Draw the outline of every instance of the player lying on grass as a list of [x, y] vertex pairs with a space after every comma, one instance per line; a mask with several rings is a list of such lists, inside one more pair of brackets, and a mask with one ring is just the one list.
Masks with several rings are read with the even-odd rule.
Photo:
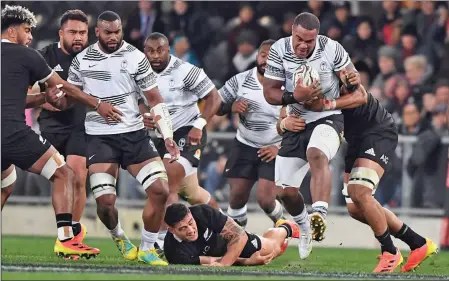
[[191, 264], [213, 266], [252, 265], [260, 265], [267, 264], [284, 252], [288, 244], [288, 238], [299, 238], [299, 228], [295, 223], [284, 220], [279, 220], [275, 228], [271, 228], [261, 237], [255, 234], [247, 232], [232, 219], [213, 208], [204, 204], [188, 207], [180, 203], [176, 203], [167, 207], [165, 221], [169, 227], [165, 240], [164, 252], [168, 262], [172, 264]]

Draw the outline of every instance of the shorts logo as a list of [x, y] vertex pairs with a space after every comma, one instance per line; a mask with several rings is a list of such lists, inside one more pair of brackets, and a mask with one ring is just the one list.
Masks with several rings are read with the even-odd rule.
[[389, 158], [383, 154], [380, 158], [385, 164], [388, 164]]
[[150, 140], [149, 143], [153, 150], [153, 151], [157, 152], [157, 150], [153, 142]]
[[178, 142], [178, 146], [180, 151], [183, 151], [183, 147], [185, 146], [186, 142], [185, 138], [181, 138]]
[[371, 148], [367, 150], [366, 149], [365, 153], [371, 155], [372, 156], [376, 156], [373, 148]]
[[258, 243], [257, 239], [253, 239], [251, 242], [256, 249], [258, 248]]

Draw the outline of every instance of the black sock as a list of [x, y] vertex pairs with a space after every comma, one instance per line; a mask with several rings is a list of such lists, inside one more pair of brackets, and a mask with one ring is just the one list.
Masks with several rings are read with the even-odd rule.
[[392, 254], [396, 254], [396, 248], [394, 245], [390, 235], [389, 229], [387, 228], [386, 232], [383, 234], [379, 236], [375, 236], [381, 245], [381, 251], [382, 253], [386, 251]]
[[278, 226], [280, 228], [284, 228], [286, 230], [287, 234], [287, 238], [293, 237], [292, 236], [293, 231], [290, 225], [285, 223]]
[[63, 239], [64, 238], [59, 237], [59, 229], [62, 228], [69, 226], [72, 226], [72, 214], [68, 213], [63, 213], [59, 214], [56, 214], [56, 220], [58, 231], [58, 239], [62, 242], [68, 241], [69, 240], [73, 238], [71, 237], [67, 237]]
[[399, 239], [404, 242], [409, 246], [411, 250], [414, 250], [421, 247], [426, 244], [426, 242], [425, 238], [416, 233], [409, 227], [404, 223], [398, 233], [392, 233], [393, 236]]
[[74, 236], [76, 236], [80, 233], [82, 229], [81, 230], [81, 225], [78, 221], [77, 223], [73, 223], [72, 225], [73, 231]]

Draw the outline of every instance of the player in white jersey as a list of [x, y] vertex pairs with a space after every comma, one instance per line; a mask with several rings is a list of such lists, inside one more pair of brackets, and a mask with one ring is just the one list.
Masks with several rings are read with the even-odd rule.
[[[276, 162], [275, 181], [277, 186], [281, 186], [289, 190], [287, 200], [283, 199], [287, 209], [292, 215], [301, 228], [301, 234], [310, 237], [318, 241], [324, 240], [325, 221], [331, 188], [331, 174], [329, 168], [329, 162], [335, 155], [339, 149], [343, 132], [343, 118], [341, 111], [331, 108], [323, 112], [312, 112], [305, 109], [300, 103], [311, 99], [318, 95], [322, 95], [329, 99], [338, 98], [340, 93], [339, 82], [345, 71], [355, 70], [346, 51], [339, 43], [327, 37], [319, 35], [320, 22], [317, 17], [309, 13], [301, 13], [295, 19], [292, 29], [292, 36], [280, 39], [271, 47], [263, 84], [265, 97], [270, 104], [281, 105], [288, 105], [288, 112], [300, 115], [306, 122], [306, 129], [298, 133], [285, 131]], [[299, 188], [310, 164], [312, 177], [311, 182], [312, 206], [313, 210], [309, 222], [303, 199], [293, 187]], [[297, 85], [293, 85], [293, 75], [305, 65], [311, 66], [319, 73], [320, 81], [316, 81], [308, 87], [304, 87], [300, 78]], [[306, 258], [311, 252], [311, 243], [305, 248], [300, 248], [301, 258]]]
[[[157, 87], [156, 78], [147, 59], [143, 53], [123, 40], [121, 19], [115, 12], [107, 11], [98, 16], [96, 31], [98, 41], [76, 56], [69, 70], [69, 82], [82, 88], [86, 93], [115, 105], [123, 114], [121, 122], [112, 121], [106, 122], [94, 111], [87, 112], [85, 124], [88, 144], [88, 165], [91, 188], [97, 203], [97, 214], [109, 231], [118, 248], [126, 260], [136, 260], [153, 265], [168, 265], [160, 259], [154, 246], [165, 211], [165, 207], [168, 196], [168, 186], [167, 173], [154, 145], [144, 129], [144, 124], [139, 112], [137, 87], [142, 91], [151, 106], [157, 125], [165, 140], [165, 145], [171, 156], [173, 161], [177, 159], [179, 151], [173, 139], [170, 116]], [[119, 165], [130, 172], [142, 185], [148, 196], [142, 215], [143, 222], [142, 239], [139, 249], [130, 241], [121, 227], [115, 205], [116, 197], [116, 181]]]
[[[214, 116], [218, 109], [221, 101], [218, 92], [213, 83], [208, 77], [203, 70], [170, 54], [169, 41], [165, 35], [157, 32], [149, 35], [144, 44], [144, 52], [157, 76], [157, 81], [160, 92], [168, 108], [173, 125], [174, 139], [180, 150], [181, 156], [177, 161], [171, 162], [161, 138], [155, 140], [156, 147], [163, 160], [168, 173], [170, 193], [167, 204], [178, 202], [178, 193], [191, 204], [208, 204], [219, 210], [218, 205], [208, 191], [199, 186], [197, 174], [197, 169], [199, 165], [202, 151], [206, 144], [207, 138], [205, 125]], [[166, 232], [164, 226], [159, 233], [158, 246], [162, 247]], [[199, 111], [198, 102], [201, 98], [205, 100], [205, 106], [203, 112]], [[151, 114], [143, 114], [149, 122], [151, 129]], [[144, 105], [141, 112], [147, 110]]]
[[259, 205], [274, 223], [283, 217], [283, 208], [280, 202], [275, 199], [278, 191], [274, 183], [275, 158], [282, 138], [278, 133], [276, 127], [281, 111], [282, 106], [272, 105], [266, 102], [263, 93], [262, 82], [270, 47], [276, 42], [273, 40], [266, 40], [260, 44], [256, 61], [257, 66], [247, 71], [238, 74], [229, 79], [219, 91], [222, 99], [221, 107], [217, 115], [224, 115], [230, 112], [239, 113], [239, 122], [236, 137], [226, 165], [224, 175], [229, 178], [230, 188], [229, 204], [227, 214], [243, 227], [247, 224], [247, 204], [252, 188], [257, 180], [257, 200]]

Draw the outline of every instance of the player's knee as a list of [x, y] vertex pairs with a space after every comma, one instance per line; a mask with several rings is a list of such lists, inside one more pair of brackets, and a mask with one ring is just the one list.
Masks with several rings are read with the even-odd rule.
[[55, 179], [59, 179], [64, 182], [68, 184], [74, 185], [76, 181], [76, 176], [72, 169], [66, 165], [63, 166], [58, 168], [57, 168], [54, 173], [52, 178]]
[[154, 203], [165, 204], [167, 201], [169, 197], [170, 192], [169, 191], [168, 183], [165, 181], [157, 181], [152, 185], [150, 190], [147, 193], [149, 197], [150, 200]]
[[359, 208], [353, 203], [348, 203], [346, 204], [349, 215], [353, 218], [359, 221], [363, 220], [364, 218], [364, 216], [362, 210]]
[[357, 185], [353, 184], [349, 184], [348, 187], [348, 192], [349, 196], [356, 205], [359, 205], [369, 201], [372, 197], [372, 190], [365, 186]]
[[359, 205], [370, 201], [375, 190], [380, 180], [380, 179], [376, 171], [372, 169], [364, 167], [356, 167], [352, 169], [349, 179], [347, 191], [349, 196], [355, 204]]
[[323, 168], [328, 166], [328, 161], [329, 163], [328, 157], [319, 149], [314, 147], [307, 149], [307, 159], [310, 164], [312, 170], [315, 167]]
[[158, 189], [151, 193], [159, 193], [164, 194], [168, 197], [168, 181], [167, 172], [164, 165], [162, 161], [151, 161], [141, 168], [136, 177], [136, 178], [146, 191], [150, 187], [150, 189]]

